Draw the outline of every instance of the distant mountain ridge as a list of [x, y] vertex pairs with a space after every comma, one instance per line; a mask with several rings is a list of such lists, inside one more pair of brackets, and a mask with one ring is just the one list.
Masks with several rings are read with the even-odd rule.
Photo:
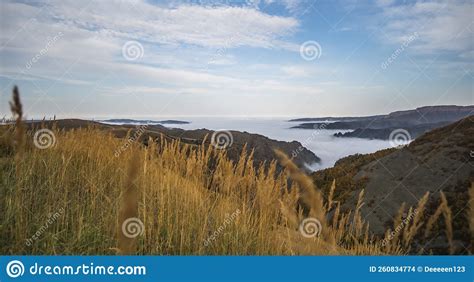
[[384, 115], [375, 115], [371, 116], [353, 117], [329, 117], [309, 118], [303, 118], [291, 119], [287, 121], [290, 122], [310, 122], [315, 121], [313, 122], [320, 121], [353, 121], [363, 119], [372, 119], [386, 116]]
[[109, 123], [126, 124], [189, 124], [191, 123], [187, 121], [175, 120], [157, 120], [159, 121], [151, 120], [144, 120], [126, 119], [110, 119], [106, 120], [101, 120], [101, 122]]
[[[343, 118], [339, 121], [329, 122], [303, 123], [291, 128], [310, 129], [321, 128], [341, 130], [352, 130], [354, 131], [343, 133], [336, 133], [335, 137], [352, 137], [387, 140], [393, 130], [401, 128], [409, 132], [411, 137], [415, 138], [428, 131], [462, 119], [474, 114], [474, 105], [468, 106], [462, 106], [449, 105], [445, 106], [431, 106], [421, 107], [411, 110], [398, 111], [383, 115], [364, 117], [355, 117]], [[335, 120], [338, 118], [331, 118]]]
[[415, 113], [421, 113], [428, 114], [426, 113], [453, 112], [458, 112], [470, 111], [474, 110], [474, 105], [463, 106], [453, 105], [439, 105], [435, 106], [424, 106], [409, 110], [403, 110], [392, 112], [388, 114], [365, 116], [339, 117], [330, 116], [332, 117], [303, 118], [291, 119], [287, 122], [295, 122], [318, 121], [346, 121], [367, 120], [371, 120], [381, 118], [400, 117], [407, 116], [411, 116]]
[[[31, 122], [26, 125], [30, 128], [42, 125], [50, 129], [54, 126], [59, 129], [70, 130], [81, 128], [94, 127], [111, 133], [118, 138], [126, 138], [128, 133], [135, 143], [135, 141], [147, 145], [150, 138], [159, 144], [162, 139], [167, 141], [180, 140], [181, 143], [193, 146], [199, 146], [203, 144], [207, 146], [211, 143], [210, 139], [215, 131], [206, 129], [186, 130], [175, 128], [169, 128], [159, 124], [141, 124], [139, 125], [127, 124], [118, 125], [78, 119], [64, 119], [51, 121]], [[293, 157], [293, 160], [300, 168], [305, 169], [315, 163], [319, 163], [322, 160], [312, 152], [303, 146], [300, 142], [294, 141], [290, 142], [274, 140], [262, 135], [245, 132], [233, 131], [229, 131], [232, 137], [232, 145], [225, 149], [227, 155], [231, 160], [238, 161], [245, 145], [248, 152], [254, 150], [253, 157], [255, 166], [265, 163], [268, 164], [275, 159], [274, 149], [278, 149]], [[276, 164], [280, 170], [280, 164]]]
[[430, 106], [420, 107], [413, 110], [398, 111], [390, 113], [384, 118], [389, 119], [393, 119], [404, 120], [408, 122], [418, 121], [420, 123], [433, 123], [446, 121], [459, 120], [473, 114], [474, 110], [474, 105], [468, 106], [445, 105], [441, 106]]

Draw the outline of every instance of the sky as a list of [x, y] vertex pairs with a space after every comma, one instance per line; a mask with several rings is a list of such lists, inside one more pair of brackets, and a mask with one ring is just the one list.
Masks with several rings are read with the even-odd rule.
[[71, 1], [67, 0], [31, 1], [0, 1], [0, 116], [10, 116], [9, 102], [13, 85], [18, 85], [27, 117], [88, 118], [216, 116], [223, 117], [305, 117], [371, 115], [432, 105], [474, 105], [473, 69], [474, 57], [474, 5], [472, 1], [346, 0], [208, 0], [154, 1], [135, 0], [125, 1]]

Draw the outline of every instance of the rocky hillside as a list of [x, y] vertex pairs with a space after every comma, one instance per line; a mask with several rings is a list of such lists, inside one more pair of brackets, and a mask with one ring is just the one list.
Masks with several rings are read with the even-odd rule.
[[[424, 214], [425, 223], [439, 205], [440, 201], [440, 191], [444, 192], [452, 211], [454, 253], [473, 253], [473, 235], [469, 231], [469, 225], [467, 219], [468, 189], [474, 180], [474, 115], [447, 126], [429, 132], [421, 136], [406, 147], [381, 151], [374, 154], [353, 156], [342, 160], [336, 164], [334, 168], [315, 173], [313, 176], [317, 183], [326, 190], [332, 177], [336, 178], [338, 188], [344, 191], [337, 196], [344, 203], [343, 207], [353, 207], [361, 189], [365, 189], [365, 204], [362, 208], [362, 215], [369, 221], [371, 230], [374, 234], [383, 235], [389, 227], [393, 229], [393, 222], [401, 205], [405, 203], [409, 206], [414, 206], [427, 191], [431, 194], [427, 206], [428, 210]], [[412, 247], [412, 253], [449, 253], [443, 218], [436, 222], [435, 231], [427, 238], [417, 238]]]
[[[333, 118], [324, 120], [318, 119], [313, 119], [314, 122], [305, 122], [291, 128], [309, 129], [320, 128], [342, 130], [351, 130], [353, 131], [342, 133], [336, 133], [335, 137], [351, 137], [388, 140], [391, 132], [396, 129], [402, 129], [407, 130], [413, 139], [430, 130], [444, 126], [474, 114], [474, 106], [428, 106], [410, 110], [393, 112], [385, 115], [362, 117], [337, 118]], [[298, 121], [312, 121], [312, 119], [301, 119]]]

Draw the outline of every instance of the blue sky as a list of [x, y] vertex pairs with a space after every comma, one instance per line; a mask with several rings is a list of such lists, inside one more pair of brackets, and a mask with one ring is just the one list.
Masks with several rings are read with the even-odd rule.
[[273, 0], [93, 1], [51, 1], [4, 1], [0, 3], [1, 22], [0, 43], [0, 115], [9, 115], [8, 103], [13, 85], [19, 85], [26, 113], [31, 117], [49, 116], [98, 118], [111, 117], [219, 116], [333, 116], [378, 114], [428, 105], [452, 104], [463, 105], [474, 104], [473, 77], [474, 44], [473, 1], [407, 1], [375, 0], [371, 1]]

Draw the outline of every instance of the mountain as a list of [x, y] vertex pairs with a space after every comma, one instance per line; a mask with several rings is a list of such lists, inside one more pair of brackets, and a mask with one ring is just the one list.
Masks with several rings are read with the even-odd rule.
[[316, 122], [335, 121], [348, 121], [367, 120], [371, 120], [377, 118], [385, 116], [383, 115], [374, 115], [374, 116], [354, 117], [329, 117], [309, 118], [303, 118], [291, 119], [287, 121], [289, 122]]
[[328, 122], [320, 122], [312, 123], [314, 122], [307, 123], [303, 123], [296, 126], [291, 127], [291, 128], [298, 129], [315, 129], [319, 128], [328, 129], [340, 129], [338, 130], [355, 129], [367, 126], [370, 122], [369, 120], [361, 119], [359, 120], [340, 121]]
[[190, 122], [177, 120], [163, 120], [159, 121], [149, 120], [144, 120], [124, 119], [109, 119], [107, 120], [102, 120], [101, 122], [107, 123], [120, 124], [190, 124]]
[[388, 140], [391, 132], [397, 129], [403, 129], [407, 131], [413, 139], [428, 131], [448, 124], [457, 121], [474, 113], [474, 106], [428, 106], [414, 109], [415, 110], [397, 111], [384, 115], [364, 117], [353, 117], [328, 120], [329, 122], [308, 122], [297, 125], [291, 128], [310, 129], [319, 128], [345, 130], [353, 130], [345, 133], [340, 132], [335, 134], [336, 137], [352, 137]]
[[[343, 133], [339, 132], [334, 134], [335, 137], [346, 137], [361, 138], [372, 139], [389, 140], [391, 134], [401, 127], [401, 126], [397, 127], [377, 128], [358, 128], [352, 131]], [[409, 135], [410, 139], [416, 138], [424, 133], [436, 128], [438, 128], [450, 124], [451, 122], [444, 121], [442, 122], [422, 124], [403, 126], [403, 129], [407, 131]]]
[[[338, 161], [334, 167], [312, 174], [315, 181], [324, 191], [328, 190], [332, 177], [336, 179], [338, 189], [343, 188], [337, 196], [345, 208], [353, 207], [357, 200], [359, 192], [364, 188], [365, 194], [365, 204], [360, 211], [369, 223], [371, 231], [381, 237], [389, 227], [393, 229], [393, 221], [401, 205], [405, 203], [409, 206], [415, 205], [426, 192], [430, 192], [430, 196], [427, 206], [427, 210], [423, 215], [424, 222], [428, 221], [428, 215], [433, 215], [440, 202], [440, 191], [444, 192], [452, 212], [454, 253], [468, 253], [474, 250], [467, 220], [468, 190], [474, 181], [474, 115], [451, 124], [431, 131], [422, 135], [407, 146], [398, 149], [392, 148], [372, 154], [351, 156]], [[437, 226], [428, 240], [417, 237], [412, 248], [412, 253], [448, 253], [448, 247], [443, 220], [438, 220]], [[433, 121], [439, 117], [432, 117]]]
[[[207, 146], [211, 144], [211, 137], [215, 131], [204, 129], [190, 130], [186, 130], [175, 128], [170, 128], [157, 124], [129, 125], [131, 124], [115, 125], [77, 119], [63, 119], [65, 120], [31, 122], [26, 125], [31, 129], [37, 127], [41, 124], [48, 128], [56, 127], [60, 129], [69, 130], [93, 126], [102, 130], [107, 130], [119, 138], [126, 138], [129, 131], [129, 139], [137, 140], [146, 145], [150, 137], [158, 143], [163, 139], [170, 141], [179, 139], [182, 143], [191, 145], [198, 146], [204, 143]], [[222, 132], [223, 139], [230, 134], [232, 139], [232, 144], [226, 150], [227, 155], [230, 159], [235, 161], [239, 160], [242, 151], [245, 145], [248, 151], [254, 150], [254, 162], [256, 166], [264, 162], [268, 164], [275, 159], [274, 152], [275, 148], [280, 149], [288, 155], [292, 156], [295, 163], [300, 167], [304, 169], [310, 165], [322, 161], [315, 154], [304, 147], [301, 143], [296, 141], [288, 142], [273, 140], [262, 135], [236, 131]]]
[[462, 106], [449, 105], [445, 106], [428, 106], [416, 108], [415, 110], [398, 111], [388, 114], [385, 118], [389, 120], [393, 120], [404, 121], [411, 124], [432, 123], [440, 122], [445, 121], [458, 120], [463, 118], [472, 114], [474, 110], [474, 106]]

